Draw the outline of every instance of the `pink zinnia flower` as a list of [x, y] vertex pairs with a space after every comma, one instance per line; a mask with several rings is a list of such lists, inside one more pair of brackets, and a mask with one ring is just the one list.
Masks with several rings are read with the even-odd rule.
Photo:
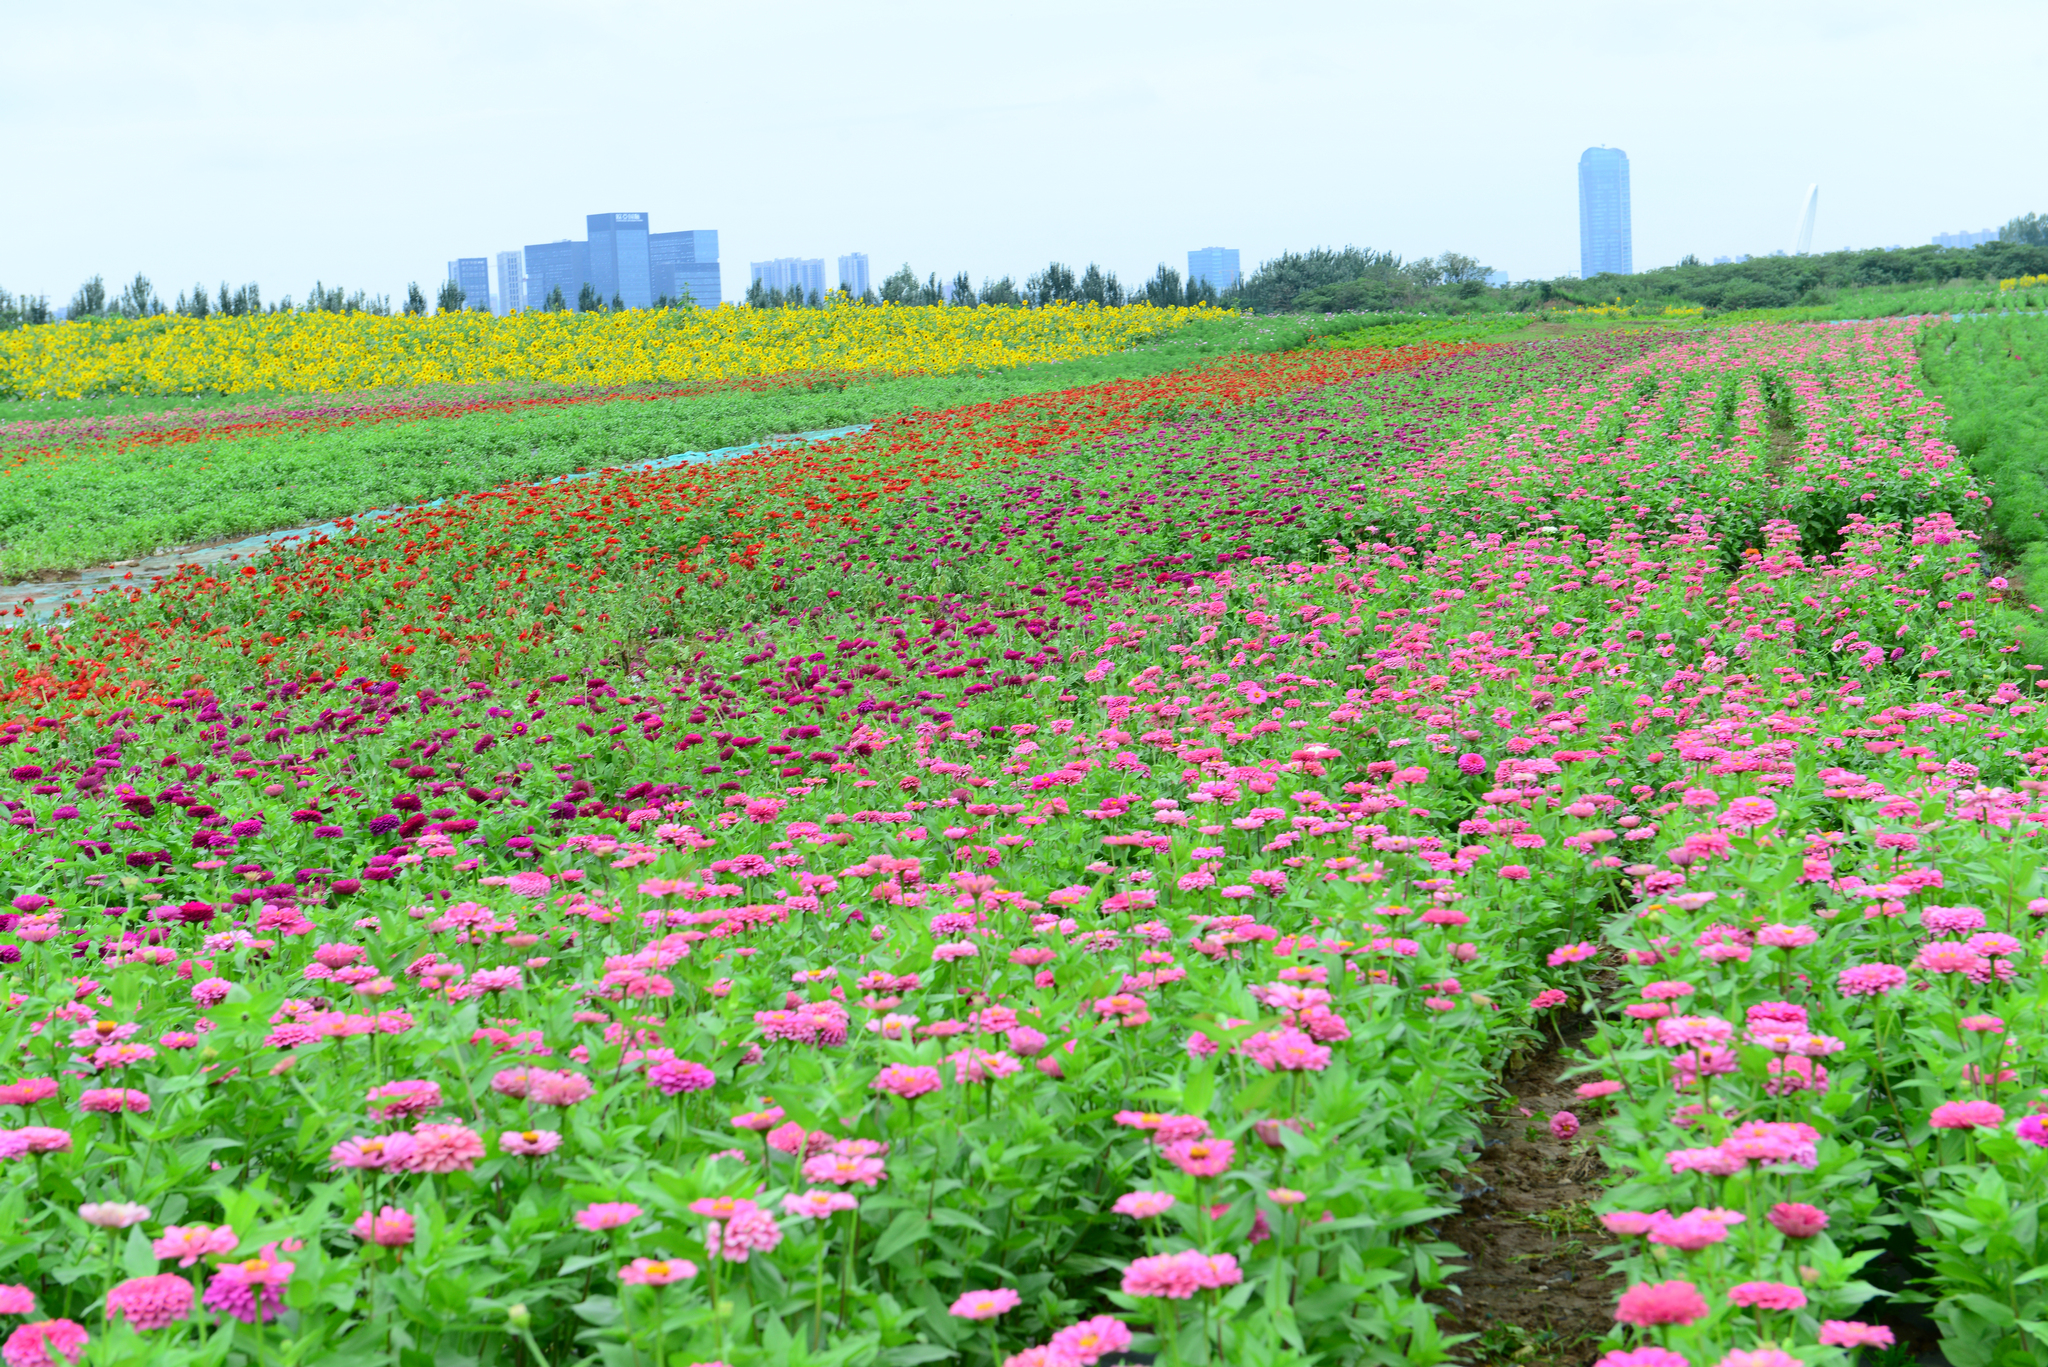
[[1689, 1361], [1679, 1353], [1653, 1345], [1631, 1350], [1615, 1350], [1603, 1355], [1593, 1367], [1690, 1367]]
[[1688, 1325], [1708, 1314], [1708, 1307], [1695, 1286], [1687, 1281], [1671, 1281], [1662, 1283], [1633, 1285], [1622, 1293], [1614, 1317], [1619, 1322], [1644, 1328], [1668, 1324]]
[[1082, 1367], [1089, 1367], [1105, 1354], [1126, 1350], [1132, 1341], [1130, 1330], [1122, 1321], [1109, 1316], [1098, 1316], [1056, 1332], [1047, 1346]]
[[802, 1171], [805, 1181], [826, 1182], [841, 1186], [858, 1184], [873, 1188], [886, 1177], [885, 1164], [878, 1158], [827, 1152], [810, 1158], [803, 1164]]
[[115, 1113], [123, 1110], [135, 1113], [148, 1113], [151, 1109], [151, 1100], [147, 1093], [139, 1090], [114, 1088], [96, 1088], [83, 1090], [79, 1103], [80, 1110], [90, 1113]]
[[1234, 1157], [1234, 1142], [1223, 1139], [1182, 1140], [1165, 1146], [1162, 1152], [1164, 1157], [1184, 1172], [1196, 1177], [1212, 1177], [1220, 1175], [1230, 1167]]
[[450, 1124], [431, 1124], [418, 1127], [412, 1134], [413, 1148], [404, 1165], [405, 1171], [437, 1174], [471, 1170], [486, 1154], [481, 1136], [465, 1126]]
[[1137, 1258], [1126, 1269], [1120, 1286], [1124, 1294], [1137, 1297], [1176, 1299], [1188, 1299], [1203, 1287], [1197, 1270], [1187, 1262], [1187, 1254], [1167, 1254]]
[[573, 1219], [580, 1226], [594, 1233], [621, 1227], [640, 1217], [643, 1213], [642, 1208], [633, 1203], [596, 1203], [575, 1213]]
[[366, 1209], [353, 1223], [353, 1230], [360, 1239], [385, 1247], [406, 1247], [414, 1241], [416, 1228], [415, 1218], [402, 1209], [387, 1205], [373, 1217]]
[[500, 1137], [501, 1152], [519, 1156], [536, 1157], [549, 1155], [561, 1146], [562, 1138], [559, 1132], [543, 1130], [532, 1130], [519, 1132], [503, 1132]]
[[340, 1168], [405, 1171], [415, 1146], [412, 1135], [403, 1131], [380, 1137], [354, 1137], [335, 1146], [330, 1152], [330, 1163]]
[[798, 1219], [826, 1219], [837, 1213], [857, 1209], [858, 1199], [849, 1193], [812, 1190], [800, 1194], [790, 1193], [782, 1197], [781, 1204], [785, 1214]]
[[407, 1080], [382, 1085], [369, 1090], [367, 1097], [369, 1105], [368, 1115], [373, 1119], [386, 1120], [437, 1110], [444, 1104], [438, 1083], [422, 1080]]
[[1669, 1218], [1664, 1211], [1650, 1213], [1627, 1211], [1603, 1213], [1599, 1218], [1604, 1227], [1612, 1233], [1632, 1237], [1645, 1235]]
[[871, 1085], [871, 1089], [885, 1092], [909, 1101], [939, 1089], [942, 1083], [938, 1068], [896, 1064], [883, 1068]]
[[618, 1276], [622, 1282], [633, 1285], [662, 1286], [695, 1277], [698, 1270], [694, 1263], [681, 1259], [655, 1261], [640, 1256], [619, 1271]]
[[1877, 963], [1850, 967], [1837, 974], [1837, 990], [1847, 996], [1883, 995], [1906, 984], [1909, 976], [1904, 969], [1890, 964]]
[[82, 1326], [67, 1318], [21, 1324], [9, 1336], [0, 1350], [0, 1357], [10, 1367], [59, 1367], [79, 1360], [88, 1344], [90, 1336]]
[[1769, 1221], [1784, 1237], [1802, 1239], [1814, 1237], [1824, 1230], [1830, 1221], [1827, 1213], [1810, 1204], [1781, 1202], [1774, 1205], [1767, 1215]]
[[1829, 1320], [1822, 1323], [1818, 1337], [1820, 1345], [1848, 1348], [1869, 1347], [1891, 1347], [1895, 1341], [1894, 1331], [1884, 1326], [1876, 1326], [1854, 1321]]
[[1779, 1311], [1795, 1310], [1806, 1306], [1807, 1299], [1803, 1291], [1792, 1285], [1768, 1281], [1754, 1281], [1737, 1284], [1728, 1290], [1727, 1297], [1732, 1304], [1743, 1307]]
[[716, 1078], [710, 1069], [701, 1064], [686, 1060], [666, 1060], [648, 1067], [645, 1075], [650, 1086], [668, 1096], [675, 1096], [708, 1089], [715, 1085]]
[[2003, 1108], [1989, 1101], [1970, 1100], [1946, 1103], [1936, 1107], [1929, 1117], [1929, 1125], [1934, 1128], [1961, 1129], [1996, 1128], [2002, 1125], [2005, 1115]]
[[1766, 1347], [1744, 1350], [1732, 1350], [1716, 1363], [1714, 1367], [1803, 1367], [1798, 1358], [1776, 1347]]
[[1575, 1095], [1582, 1099], [1591, 1100], [1599, 1099], [1623, 1091], [1625, 1084], [1619, 1081], [1609, 1079], [1580, 1084], [1575, 1090]]
[[539, 1104], [559, 1108], [566, 1108], [589, 1098], [594, 1090], [589, 1078], [572, 1070], [533, 1070], [529, 1077], [527, 1095], [529, 1099]]
[[1660, 1222], [1647, 1233], [1650, 1242], [1689, 1251], [1698, 1251], [1727, 1239], [1728, 1233], [1725, 1223], [1696, 1211]]
[[135, 1203], [112, 1202], [82, 1204], [78, 1211], [79, 1216], [88, 1223], [103, 1229], [126, 1229], [148, 1219], [150, 1212], [148, 1207]]
[[259, 1257], [239, 1262], [227, 1262], [217, 1268], [202, 1298], [204, 1307], [249, 1324], [272, 1320], [281, 1312], [282, 1287], [289, 1280], [295, 1265], [275, 1258], [275, 1245], [270, 1245]]
[[0, 1284], [0, 1315], [25, 1316], [34, 1313], [35, 1306], [33, 1293], [25, 1285], [11, 1284]]
[[994, 1319], [1019, 1305], [1022, 1299], [1014, 1289], [998, 1288], [992, 1290], [967, 1292], [961, 1295], [948, 1309], [952, 1316], [974, 1321], [982, 1321]]
[[746, 1209], [737, 1211], [721, 1228], [719, 1221], [712, 1221], [707, 1224], [706, 1245], [710, 1254], [737, 1263], [746, 1263], [753, 1251], [771, 1252], [781, 1240], [782, 1232], [771, 1214], [748, 1201]]
[[1549, 1127], [1554, 1138], [1560, 1142], [1572, 1139], [1579, 1130], [1579, 1121], [1571, 1111], [1559, 1111], [1550, 1116]]
[[1113, 1212], [1137, 1219], [1157, 1218], [1173, 1206], [1175, 1199], [1170, 1193], [1139, 1190], [1130, 1192], [1119, 1197], [1113, 1206]]
[[191, 1283], [177, 1274], [165, 1273], [128, 1279], [114, 1286], [107, 1293], [107, 1312], [110, 1318], [117, 1314], [124, 1316], [135, 1330], [146, 1332], [188, 1319], [193, 1307], [195, 1294]]
[[238, 1244], [238, 1237], [231, 1226], [211, 1227], [199, 1225], [189, 1227], [167, 1226], [162, 1236], [153, 1241], [152, 1254], [159, 1259], [178, 1258], [180, 1267], [190, 1267], [204, 1256], [232, 1253]]
[[1767, 825], [1778, 817], [1778, 808], [1771, 799], [1755, 796], [1743, 796], [1731, 800], [1723, 810], [1720, 818], [1725, 824], [1746, 828], [1752, 828]]

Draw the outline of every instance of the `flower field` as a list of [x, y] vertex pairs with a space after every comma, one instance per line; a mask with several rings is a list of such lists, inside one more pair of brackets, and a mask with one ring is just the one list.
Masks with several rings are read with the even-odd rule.
[[[1763, 1367], [1884, 1360], [1916, 1312], [1957, 1365], [2048, 1363], [2039, 1207], [2048, 1189], [2038, 865], [2048, 768], [2032, 610], [1979, 543], [1992, 513], [1916, 371], [1919, 323], [1627, 332], [1528, 348], [1440, 340], [1293, 351], [881, 419], [864, 435], [701, 466], [476, 491], [335, 542], [151, 583], [0, 636], [9, 913], [1, 916], [0, 1228], [0, 1325], [8, 1367], [48, 1363], [963, 1364], [1440, 1363], [1470, 1350], [1438, 1325], [1462, 1252], [1442, 1236], [1509, 1059], [1562, 1042], [1580, 1104], [1533, 1120], [1595, 1160], [1604, 1251], [1624, 1275], [1603, 1367]], [[1908, 1262], [1917, 1312], [1880, 1282], [1880, 1260]]]
[[527, 311], [502, 317], [474, 311], [431, 316], [307, 313], [85, 321], [75, 325], [17, 330], [0, 337], [0, 393], [20, 398], [102, 394], [310, 394], [432, 384], [646, 385], [813, 371], [947, 372], [971, 366], [998, 367], [1108, 353], [1183, 325], [1203, 309], [1057, 305], [1031, 309], [951, 309], [843, 306], [820, 310], [678, 309], [583, 313]]

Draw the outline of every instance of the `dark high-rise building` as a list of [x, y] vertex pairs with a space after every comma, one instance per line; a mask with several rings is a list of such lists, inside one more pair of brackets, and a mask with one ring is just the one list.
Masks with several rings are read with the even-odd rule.
[[650, 278], [648, 218], [644, 212], [617, 212], [588, 215], [587, 220], [591, 282], [602, 300], [608, 304], [616, 298], [627, 308], [648, 308], [655, 297]]
[[574, 310], [583, 285], [589, 280], [588, 243], [563, 239], [551, 243], [527, 245], [524, 249], [529, 308], [546, 309], [552, 291], [559, 289], [565, 306]]
[[491, 311], [491, 293], [489, 285], [488, 258], [461, 258], [448, 262], [448, 278], [464, 292], [464, 309]]
[[1581, 242], [1581, 278], [1589, 278], [1603, 273], [1632, 274], [1632, 242], [1629, 161], [1621, 149], [1598, 147], [1585, 150], [1579, 163], [1579, 187]]
[[651, 287], [655, 298], [680, 299], [685, 290], [696, 307], [715, 308], [721, 301], [717, 230], [681, 230], [650, 234], [648, 241]]

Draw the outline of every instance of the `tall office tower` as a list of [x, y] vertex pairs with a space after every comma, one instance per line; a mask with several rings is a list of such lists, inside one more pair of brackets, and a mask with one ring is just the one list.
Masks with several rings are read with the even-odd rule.
[[495, 259], [499, 285], [498, 294], [501, 312], [508, 314], [518, 312], [526, 307], [524, 296], [524, 274], [522, 254], [517, 251], [497, 252]]
[[649, 235], [650, 284], [656, 298], [680, 299], [685, 290], [697, 307], [715, 308], [721, 301], [716, 230], [699, 229], [654, 233]]
[[602, 301], [609, 305], [616, 297], [627, 308], [648, 308], [653, 301], [647, 215], [643, 212], [620, 212], [587, 215], [590, 280]]
[[1605, 273], [1632, 275], [1632, 241], [1629, 161], [1624, 151], [1599, 146], [1585, 150], [1579, 162], [1579, 188], [1581, 244], [1581, 279]]
[[489, 311], [491, 305], [488, 258], [457, 258], [448, 263], [448, 278], [464, 292], [464, 309]]
[[806, 297], [814, 293], [822, 297], [824, 290], [824, 259], [778, 258], [770, 261], [750, 263], [751, 278], [762, 283], [766, 287], [787, 293], [793, 287], [801, 290]]
[[855, 298], [863, 297], [870, 290], [869, 260], [867, 254], [858, 252], [838, 257], [838, 284], [850, 291]]
[[1240, 254], [1238, 249], [1210, 247], [1187, 252], [1188, 264], [1187, 274], [1189, 282], [1205, 281], [1219, 293], [1240, 282]]
[[545, 309], [554, 290], [559, 289], [564, 305], [570, 309], [575, 309], [583, 285], [589, 280], [588, 243], [561, 239], [547, 244], [529, 244], [524, 248], [529, 308]]

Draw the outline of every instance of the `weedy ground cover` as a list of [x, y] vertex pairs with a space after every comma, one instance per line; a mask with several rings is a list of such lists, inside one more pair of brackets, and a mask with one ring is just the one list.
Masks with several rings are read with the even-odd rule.
[[10, 688], [5, 1043], [20, 1062], [0, 1198], [17, 1345], [124, 1361], [1088, 1363], [1128, 1347], [1171, 1361], [1433, 1363], [1449, 1355], [1425, 1295], [1455, 1275], [1456, 1249], [1436, 1237], [1502, 1059], [1574, 1005], [1598, 1015], [1575, 1114], [1544, 1118], [1561, 1140], [1601, 1144], [1615, 1183], [1600, 1207], [1624, 1276], [1609, 1367], [1831, 1362], [1888, 1336], [1862, 1271], [1881, 1240], [1910, 1229], [1936, 1259], [1935, 1312], [1967, 1361], [2033, 1361], [2033, 1222], [2048, 1134], [2025, 1118], [2040, 980], [2029, 960], [2047, 758], [2024, 602], [1979, 549], [1988, 506], [1914, 375], [1917, 323], [1607, 336], [1527, 349], [1438, 345], [1290, 354], [885, 422], [838, 448], [485, 496], [222, 576], [185, 576], [0, 639]]

